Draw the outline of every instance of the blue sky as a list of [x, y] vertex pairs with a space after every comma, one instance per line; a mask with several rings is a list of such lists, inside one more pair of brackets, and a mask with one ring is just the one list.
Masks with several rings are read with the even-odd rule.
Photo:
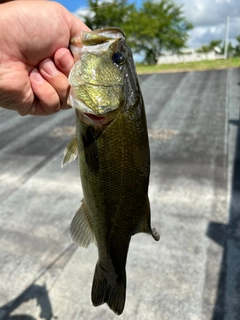
[[87, 7], [87, 5], [88, 1], [86, 0], [59, 0], [61, 1], [56, 1], [60, 3], [69, 10], [69, 11], [74, 12], [81, 7]]
[[[57, 1], [67, 8], [69, 11], [74, 12], [81, 7], [87, 7], [88, 5], [88, 1], [86, 0], [59, 0], [61, 1]], [[134, 0], [128, 2], [135, 2], [136, 4], [140, 4], [141, 2], [141, 0], [132, 1]]]

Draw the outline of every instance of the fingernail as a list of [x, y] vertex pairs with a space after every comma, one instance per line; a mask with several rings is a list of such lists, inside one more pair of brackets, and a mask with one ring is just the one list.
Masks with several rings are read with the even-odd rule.
[[38, 83], [43, 83], [44, 81], [44, 79], [39, 72], [38, 69], [37, 70], [36, 68], [32, 70], [30, 75], [31, 79], [32, 80]]
[[42, 63], [41, 69], [49, 75], [52, 76], [56, 76], [59, 72], [52, 60], [48, 58], [49, 59], [44, 60]]
[[73, 58], [69, 51], [65, 51], [59, 58], [59, 63], [63, 69], [70, 69], [72, 67], [73, 63]]

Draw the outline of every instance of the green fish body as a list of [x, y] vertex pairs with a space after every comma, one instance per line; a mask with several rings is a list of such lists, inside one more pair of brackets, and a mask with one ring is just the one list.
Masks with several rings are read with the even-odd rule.
[[99, 258], [95, 270], [92, 289], [92, 301], [94, 306], [98, 306], [106, 302], [116, 314], [121, 314], [124, 308], [126, 289], [126, 275], [125, 268], [130, 240], [133, 235], [140, 232], [150, 233], [155, 240], [159, 240], [159, 235], [156, 230], [150, 228], [150, 207], [148, 197], [148, 190], [150, 167], [150, 158], [146, 119], [143, 101], [137, 77], [131, 52], [125, 41], [125, 36], [119, 28], [106, 28], [83, 34], [78, 38], [72, 39], [72, 52], [80, 58], [75, 64], [70, 74], [69, 79], [71, 87], [69, 102], [76, 110], [76, 136], [67, 147], [63, 160], [63, 165], [73, 160], [78, 156], [84, 199], [70, 226], [70, 233], [73, 241], [86, 248], [92, 241], [97, 245]]

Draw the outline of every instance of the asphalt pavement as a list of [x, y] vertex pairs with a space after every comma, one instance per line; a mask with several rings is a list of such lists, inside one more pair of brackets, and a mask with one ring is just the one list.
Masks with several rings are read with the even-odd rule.
[[49, 117], [20, 117], [16, 112], [0, 109], [0, 320], [21, 320], [51, 319], [68, 320], [114, 319], [135, 320], [240, 320], [240, 314], [240, 108], [240, 69], [143, 75], [139, 77], [146, 108], [149, 132], [151, 155], [151, 176], [149, 190], [152, 214], [152, 225], [160, 232], [161, 238], [158, 243], [146, 234], [136, 234], [131, 241], [127, 264], [127, 295], [125, 309], [122, 315], [118, 317], [104, 305], [96, 308], [91, 305], [91, 291], [92, 279], [97, 258], [97, 248], [92, 244], [87, 249], [75, 247], [68, 235], [68, 228], [82, 198], [77, 162], [72, 163], [61, 169], [60, 164], [65, 146], [74, 134], [75, 118], [73, 110], [65, 111]]

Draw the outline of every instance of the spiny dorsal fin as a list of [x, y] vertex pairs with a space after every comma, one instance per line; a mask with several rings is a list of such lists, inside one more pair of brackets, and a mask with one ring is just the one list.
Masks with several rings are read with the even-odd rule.
[[71, 223], [70, 228], [70, 235], [73, 241], [77, 244], [82, 247], [87, 248], [92, 241], [96, 244], [96, 242], [95, 235], [93, 230], [92, 225], [89, 214], [85, 205], [84, 201], [82, 201], [82, 205], [81, 206], [75, 215]]
[[66, 149], [64, 151], [63, 158], [61, 164], [61, 168], [67, 164], [73, 161], [77, 158], [78, 154], [78, 145], [76, 135], [67, 145]]

